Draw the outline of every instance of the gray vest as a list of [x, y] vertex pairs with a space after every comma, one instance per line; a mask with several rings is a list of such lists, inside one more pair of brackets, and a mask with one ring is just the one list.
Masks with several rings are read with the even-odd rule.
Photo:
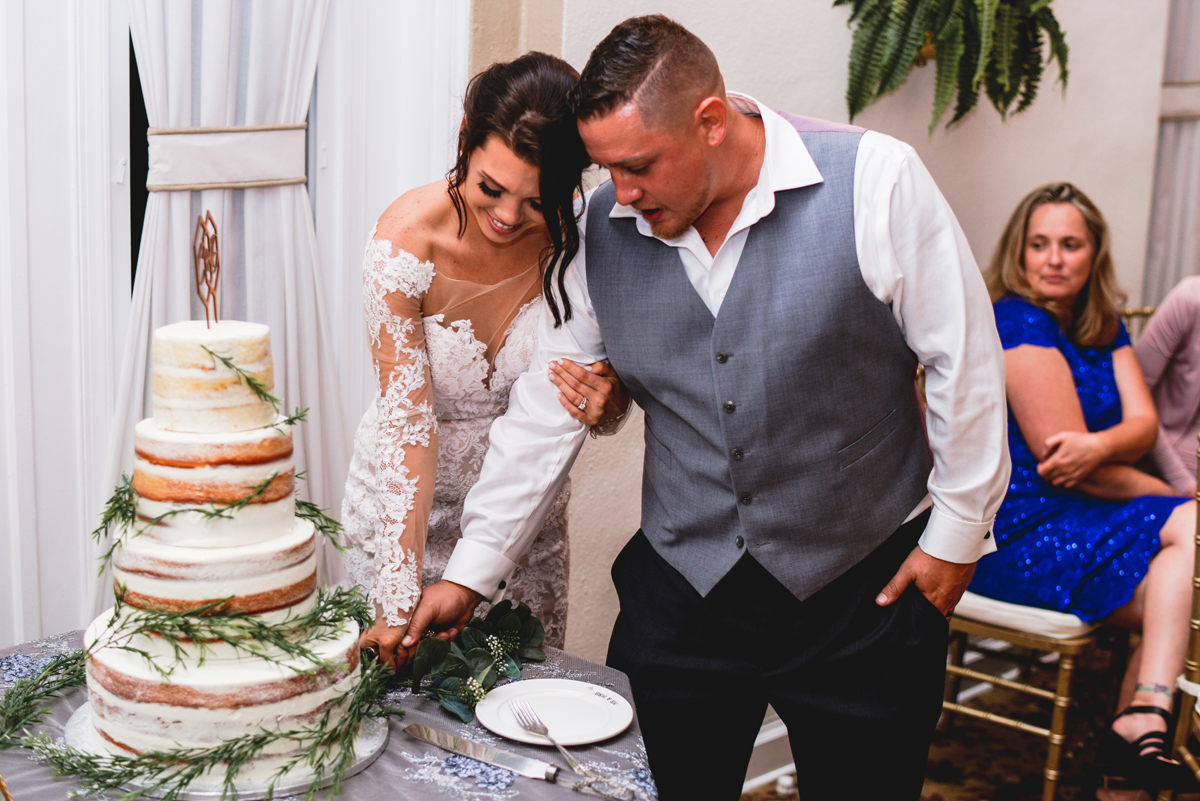
[[746, 552], [802, 600], [847, 570], [886, 539], [924, 497], [931, 465], [913, 383], [917, 359], [904, 341], [889, 308], [874, 297], [862, 278], [856, 254], [853, 214], [854, 168], [860, 134], [839, 128], [813, 131], [815, 121], [791, 118], [825, 180], [821, 184], [776, 193], [775, 211], [752, 227], [734, 277], [716, 319], [692, 287], [675, 249], [638, 232], [634, 218], [608, 218], [615, 201], [611, 183], [594, 193], [587, 212], [586, 261], [589, 290], [610, 361], [645, 414], [642, 528], [655, 550], [705, 596]]

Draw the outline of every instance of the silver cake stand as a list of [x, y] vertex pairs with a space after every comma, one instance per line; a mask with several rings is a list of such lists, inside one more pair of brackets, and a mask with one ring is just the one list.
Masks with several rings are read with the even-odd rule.
[[[312, 771], [294, 771], [277, 781], [272, 789], [267, 781], [234, 781], [236, 795], [224, 792], [220, 784], [204, 787], [189, 788], [178, 793], [175, 798], [186, 800], [207, 801], [211, 799], [235, 798], [239, 801], [252, 801], [266, 798], [270, 789], [276, 798], [303, 793], [315, 784], [320, 790], [332, 784], [333, 778], [327, 774], [318, 782]], [[388, 737], [388, 720], [368, 719], [362, 722], [354, 744], [356, 756], [354, 763], [345, 771], [344, 779], [361, 772], [371, 765], [385, 749]], [[63, 733], [67, 746], [89, 753], [105, 756], [110, 755], [97, 750], [93, 745], [90, 705], [85, 704], [72, 714]], [[146, 797], [158, 798], [166, 795], [166, 790], [149, 788], [143, 791]], [[122, 788], [128, 791], [140, 790], [141, 786], [135, 784]]]

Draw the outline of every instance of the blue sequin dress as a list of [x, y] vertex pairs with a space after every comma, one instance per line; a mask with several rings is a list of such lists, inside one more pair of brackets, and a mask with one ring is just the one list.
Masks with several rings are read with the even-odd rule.
[[[970, 591], [1002, 601], [1071, 613], [1087, 621], [1102, 619], [1128, 602], [1145, 576], [1150, 559], [1160, 550], [1159, 532], [1174, 508], [1189, 501], [1185, 497], [1143, 496], [1127, 502], [1107, 502], [1073, 490], [1055, 487], [1039, 477], [1036, 462], [1010, 409], [1008, 417], [1008, 440], [1013, 467], [1008, 492], [994, 523], [998, 551], [980, 559]], [[1123, 324], [1111, 348], [1081, 349], [1070, 342], [1050, 314], [1011, 294], [993, 306], [1002, 345], [1006, 350], [1023, 344], [1058, 348], [1070, 366], [1088, 430], [1095, 433], [1121, 422], [1122, 409], [1113, 371], [1112, 351], [1131, 343]]]

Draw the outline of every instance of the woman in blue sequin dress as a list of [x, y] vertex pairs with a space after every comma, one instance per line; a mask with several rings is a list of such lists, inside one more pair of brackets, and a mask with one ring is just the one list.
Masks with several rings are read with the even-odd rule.
[[[1170, 710], [1175, 678], [1182, 672], [1190, 607], [1196, 505], [1158, 479], [1131, 466], [1153, 447], [1158, 428], [1154, 407], [1118, 312], [1125, 301], [1116, 286], [1105, 221], [1092, 202], [1070, 184], [1053, 184], [1035, 190], [1016, 208], [986, 275], [1005, 356], [1012, 480], [994, 526], [998, 551], [979, 560], [971, 591], [1003, 601], [1072, 613], [1085, 620], [1101, 620], [1143, 632], [1121, 689], [1120, 707], [1140, 710], [1119, 716], [1112, 726], [1127, 757], [1116, 772], [1140, 786], [1167, 781], [1155, 744], [1166, 723], [1158, 709]], [[1136, 744], [1123, 745], [1149, 733], [1154, 735]]]

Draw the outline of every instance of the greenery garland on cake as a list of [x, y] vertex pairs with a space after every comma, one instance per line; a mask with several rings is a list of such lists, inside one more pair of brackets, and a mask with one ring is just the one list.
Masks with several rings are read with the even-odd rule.
[[[139, 785], [119, 798], [133, 800], [149, 789], [171, 801], [204, 773], [224, 774], [223, 798], [235, 791], [234, 781], [239, 768], [274, 743], [289, 740], [298, 748], [269, 781], [268, 799], [285, 771], [307, 765], [315, 778], [304, 798], [311, 800], [326, 777], [335, 796], [354, 761], [354, 734], [363, 720], [402, 717], [405, 710], [388, 702], [387, 695], [405, 682], [418, 695], [427, 679], [426, 694], [466, 723], [473, 719], [475, 706], [500, 678], [517, 679], [524, 663], [544, 661], [544, 627], [526, 605], [505, 600], [494, 606], [484, 618], [475, 618], [452, 643], [429, 637], [418, 645], [411, 678], [391, 675], [371, 650], [361, 650], [361, 679], [354, 689], [335, 699], [314, 727], [283, 730], [260, 730], [208, 748], [185, 748], [145, 752], [132, 757], [94, 754], [57, 744], [46, 734], [32, 735], [29, 730], [48, 714], [50, 700], [57, 692], [85, 685], [86, 649], [58, 656], [37, 675], [17, 682], [0, 699], [0, 750], [17, 746], [30, 749], [59, 773], [81, 781], [83, 794], [94, 794]], [[370, 624], [370, 607], [358, 588], [321, 589], [316, 607], [307, 615], [270, 627], [243, 613], [221, 611], [222, 600], [191, 613], [139, 610], [114, 615], [105, 634], [116, 632], [123, 638], [154, 631], [170, 646], [177, 659], [185, 643], [219, 641], [250, 655], [263, 656], [261, 645], [246, 638], [264, 636], [273, 646], [284, 642], [293, 656], [323, 664], [306, 645], [287, 639], [307, 626], [321, 628], [351, 618], [362, 628]], [[166, 677], [172, 666], [155, 664], [153, 656], [132, 647], [116, 645], [138, 653]], [[331, 710], [344, 702], [347, 714], [339, 723], [331, 724]], [[112, 638], [94, 643], [113, 647]], [[122, 607], [120, 590], [116, 612]]]

